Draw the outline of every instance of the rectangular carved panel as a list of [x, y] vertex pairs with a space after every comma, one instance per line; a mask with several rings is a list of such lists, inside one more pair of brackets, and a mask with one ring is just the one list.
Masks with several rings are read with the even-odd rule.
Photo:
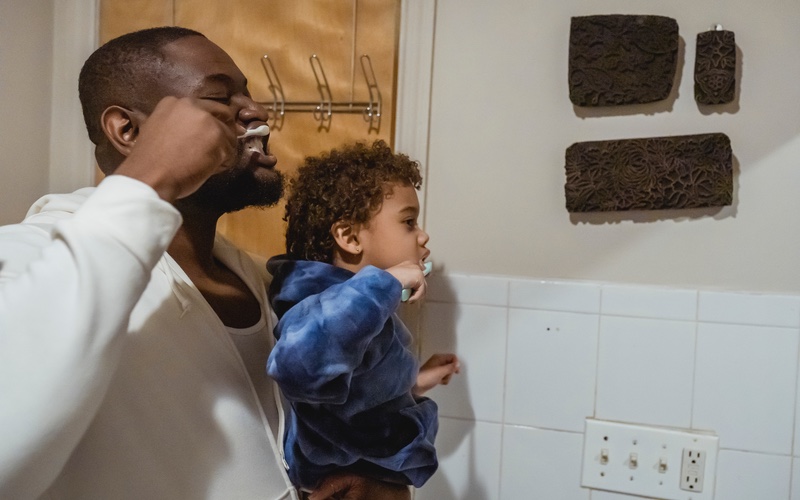
[[730, 139], [723, 133], [574, 143], [566, 151], [566, 207], [569, 212], [584, 212], [694, 208], [723, 206], [732, 204], [733, 177], [732, 172], [732, 153]]
[[569, 63], [568, 78], [570, 101], [577, 106], [608, 106], [645, 103], [666, 99], [670, 93], [675, 75], [678, 49], [678, 24], [673, 18], [651, 15], [595, 15], [572, 18], [569, 45]]
[[696, 46], [695, 73], [695, 97], [697, 102], [701, 104], [725, 104], [733, 101], [735, 93], [736, 48], [734, 32], [723, 30], [712, 30], [697, 34]]

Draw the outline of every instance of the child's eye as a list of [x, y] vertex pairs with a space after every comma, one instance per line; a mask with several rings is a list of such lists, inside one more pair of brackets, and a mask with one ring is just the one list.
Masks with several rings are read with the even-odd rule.
[[416, 225], [416, 220], [412, 219], [407, 219], [409, 220], [404, 221], [410, 228], [414, 228]]

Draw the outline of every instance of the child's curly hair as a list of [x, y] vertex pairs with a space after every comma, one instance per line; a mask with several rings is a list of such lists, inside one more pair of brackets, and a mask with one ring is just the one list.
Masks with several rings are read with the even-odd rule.
[[333, 150], [315, 157], [307, 157], [295, 176], [289, 183], [289, 192], [284, 219], [288, 224], [286, 235], [286, 247], [289, 258], [331, 263], [333, 259], [334, 241], [331, 230], [334, 223], [341, 221], [353, 224], [365, 224], [381, 208], [388, 184], [404, 184], [419, 189], [422, 183], [419, 164], [403, 154], [395, 154], [383, 140], [377, 140], [370, 146], [360, 142]]

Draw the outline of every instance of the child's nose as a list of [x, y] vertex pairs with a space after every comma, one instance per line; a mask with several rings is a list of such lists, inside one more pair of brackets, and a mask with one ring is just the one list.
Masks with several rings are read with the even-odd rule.
[[425, 246], [429, 240], [429, 236], [428, 233], [423, 230], [422, 230], [420, 234], [419, 239], [420, 246]]

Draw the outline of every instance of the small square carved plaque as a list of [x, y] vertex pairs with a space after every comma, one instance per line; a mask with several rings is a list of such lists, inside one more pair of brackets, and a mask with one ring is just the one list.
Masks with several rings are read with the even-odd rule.
[[569, 212], [587, 212], [694, 208], [723, 206], [732, 204], [733, 176], [731, 143], [727, 135], [720, 133], [575, 143], [566, 150], [566, 207]]
[[569, 65], [568, 78], [570, 101], [577, 106], [609, 106], [646, 103], [666, 99], [670, 94], [675, 76], [679, 43], [677, 22], [669, 17], [649, 15], [595, 15], [595, 16], [572, 17], [569, 46]]

